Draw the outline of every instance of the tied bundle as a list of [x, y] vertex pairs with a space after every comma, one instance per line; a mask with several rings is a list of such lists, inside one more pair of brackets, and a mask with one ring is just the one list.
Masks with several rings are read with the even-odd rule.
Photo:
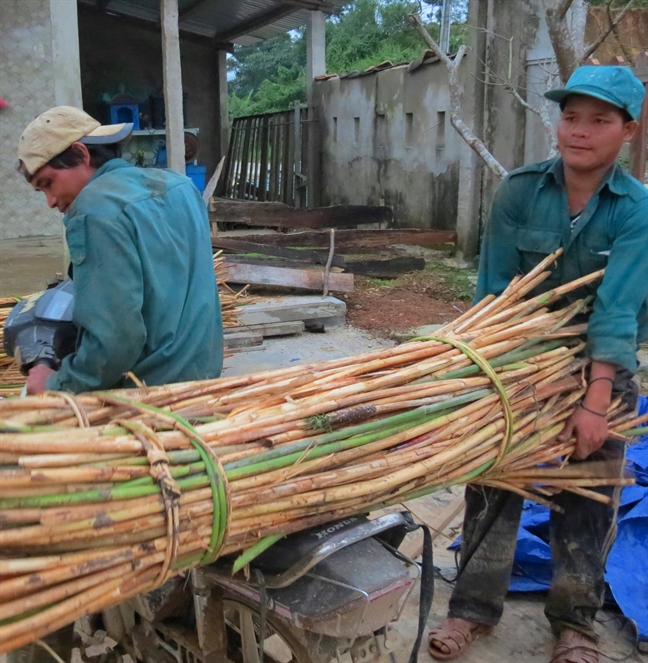
[[[77, 395], [47, 393], [37, 397], [0, 401], [0, 653], [44, 636], [87, 612], [97, 611], [159, 585], [172, 575], [242, 550], [234, 571], [283, 535], [347, 516], [398, 503], [449, 486], [473, 482], [500, 487], [543, 502], [562, 489], [605, 501], [592, 487], [632, 483], [595, 463], [568, 464], [576, 442], [557, 440], [565, 422], [584, 393], [583, 326], [572, 322], [589, 305], [586, 297], [559, 308], [559, 299], [600, 278], [602, 271], [525, 301], [524, 297], [546, 278], [556, 253], [524, 277], [516, 278], [500, 296], [487, 298], [438, 332], [439, 336], [357, 356], [243, 376], [149, 388]], [[632, 419], [617, 398], [607, 413], [612, 436], [631, 437], [643, 419]]]
[[13, 308], [20, 300], [21, 298], [11, 297], [0, 298], [0, 396], [18, 396], [22, 390], [25, 380], [20, 371], [16, 361], [1, 350], [4, 350], [4, 326], [7, 318]]
[[223, 327], [234, 327], [239, 325], [238, 314], [240, 307], [254, 303], [255, 299], [248, 294], [249, 284], [237, 291], [231, 288], [228, 284], [229, 273], [221, 250], [213, 256], [214, 271], [217, 280], [223, 323]]

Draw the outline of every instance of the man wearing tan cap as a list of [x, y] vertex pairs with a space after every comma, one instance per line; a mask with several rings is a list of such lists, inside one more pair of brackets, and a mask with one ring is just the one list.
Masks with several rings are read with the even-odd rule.
[[25, 129], [18, 146], [19, 168], [35, 190], [44, 192], [49, 206], [62, 212], [71, 261], [70, 272], [75, 287], [74, 320], [80, 331], [76, 351], [64, 359], [58, 372], [42, 364], [31, 369], [27, 383], [29, 394], [49, 390], [79, 392], [128, 386], [127, 373], [150, 385], [218, 377], [222, 367], [222, 320], [212, 261], [208, 217], [200, 194], [189, 178], [169, 170], [135, 168], [122, 159], [120, 144], [131, 132], [132, 124], [103, 125], [78, 108], [63, 106], [43, 112]]

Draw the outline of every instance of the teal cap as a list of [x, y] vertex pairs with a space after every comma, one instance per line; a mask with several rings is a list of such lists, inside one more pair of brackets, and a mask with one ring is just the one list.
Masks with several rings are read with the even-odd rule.
[[579, 67], [570, 77], [565, 88], [546, 91], [544, 96], [549, 99], [558, 102], [573, 94], [595, 97], [627, 111], [634, 120], [638, 120], [640, 116], [645, 93], [644, 85], [632, 72], [629, 66], [604, 66], [592, 65]]

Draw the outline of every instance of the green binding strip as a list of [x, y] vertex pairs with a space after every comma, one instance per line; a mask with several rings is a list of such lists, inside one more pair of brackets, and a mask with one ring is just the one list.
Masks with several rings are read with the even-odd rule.
[[464, 342], [459, 340], [432, 336], [427, 337], [415, 337], [411, 342], [426, 341], [435, 341], [447, 344], [459, 350], [478, 366], [492, 381], [500, 397], [503, 406], [506, 428], [504, 442], [501, 446], [493, 468], [497, 467], [506, 454], [510, 447], [514, 431], [514, 416], [504, 386], [491, 365], [479, 352]]
[[213, 505], [213, 512], [212, 529], [208, 549], [200, 560], [199, 564], [209, 564], [217, 559], [222, 548], [226, 537], [228, 517], [228, 510], [226, 484], [226, 477], [214, 454], [192, 425], [185, 419], [179, 415], [156, 407], [104, 392], [96, 392], [97, 396], [109, 402], [117, 402], [141, 411], [149, 411], [174, 420], [178, 424], [177, 428], [188, 437], [195, 448], [204, 464], [211, 486]]

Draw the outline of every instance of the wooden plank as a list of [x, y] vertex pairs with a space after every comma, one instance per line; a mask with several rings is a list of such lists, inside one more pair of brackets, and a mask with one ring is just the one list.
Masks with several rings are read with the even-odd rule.
[[[212, 248], [223, 249], [237, 253], [255, 253], [283, 258], [309, 262], [316, 264], [325, 264], [327, 259], [327, 253], [323, 251], [299, 250], [286, 248], [276, 247], [266, 244], [250, 242], [242, 240], [218, 237], [212, 238]], [[332, 265], [344, 268], [346, 263], [344, 257], [340, 256], [334, 256]]]
[[[322, 290], [324, 283], [324, 275], [322, 271], [247, 264], [233, 264], [225, 260], [229, 275], [228, 282], [245, 284], [278, 286], [314, 290]], [[329, 291], [352, 292], [354, 288], [354, 278], [352, 274], [338, 273], [329, 273]]]
[[246, 331], [236, 332], [231, 332], [226, 328], [223, 335], [225, 349], [261, 345], [263, 342], [263, 335], [259, 332]]
[[260, 168], [259, 181], [259, 188], [260, 198], [263, 203], [268, 199], [268, 165], [269, 143], [269, 118], [266, 117], [262, 127], [261, 142]]
[[218, 184], [223, 168], [226, 158], [224, 155], [219, 162], [212, 176], [207, 184], [203, 193], [203, 200], [208, 207], [211, 198]]
[[643, 102], [642, 111], [639, 120], [639, 125], [635, 134], [630, 144], [630, 173], [643, 184], [646, 176], [646, 164], [647, 152], [646, 145], [648, 138], [648, 84], [645, 85], [646, 91], [646, 95]]
[[[379, 278], [396, 278], [402, 274], [414, 271], [421, 271], [426, 267], [424, 258], [406, 257], [400, 257], [371, 260], [347, 260], [339, 255], [331, 272], [339, 272], [343, 270], [350, 274], [364, 275]], [[273, 253], [285, 253], [285, 255], [263, 257], [233, 254], [227, 254], [227, 264], [238, 264], [259, 265], [289, 268], [307, 268], [314, 264], [322, 264], [321, 259], [310, 260], [308, 250], [295, 250], [270, 247]], [[222, 242], [214, 242], [215, 245]], [[263, 246], [253, 244], [251, 246]]]
[[241, 199], [245, 198], [245, 188], [247, 184], [247, 170], [249, 154], [250, 133], [249, 128], [250, 125], [249, 118], [243, 118], [243, 122], [240, 129], [243, 131], [243, 146], [241, 154], [240, 163], [239, 179], [237, 191], [237, 197]]
[[393, 258], [372, 260], [346, 260], [346, 271], [350, 273], [380, 278], [394, 278], [404, 273], [415, 271], [420, 271], [425, 269], [425, 259], [413, 257], [397, 257]]
[[[345, 252], [355, 249], [385, 249], [397, 244], [431, 247], [456, 243], [456, 235], [455, 231], [437, 230], [399, 229], [386, 229], [384, 230], [336, 230], [335, 241], [336, 251]], [[327, 249], [330, 241], [329, 232], [315, 231], [304, 231], [306, 232], [254, 234], [245, 235], [245, 241], [281, 247], [303, 247]]]
[[307, 295], [299, 296], [289, 296], [275, 297], [242, 307], [237, 316], [241, 325], [250, 326], [295, 321], [325, 321], [333, 319], [344, 318], [346, 311], [346, 303], [334, 297], [326, 297]]
[[301, 320], [294, 321], [270, 323], [247, 326], [238, 326], [225, 329], [227, 334], [248, 331], [261, 334], [264, 338], [299, 334], [303, 333], [305, 329], [305, 323]]
[[[341, 205], [328, 207], [307, 209], [297, 209], [278, 202], [264, 202], [213, 198], [210, 207], [210, 220], [218, 222], [234, 222], [257, 226], [265, 226], [289, 228], [324, 228], [354, 226], [359, 224], [388, 222], [392, 219], [393, 213], [391, 207], [379, 206]], [[288, 192], [282, 179], [283, 192], [286, 196]], [[286, 177], [287, 171], [282, 169], [282, 178]], [[291, 171], [287, 177], [293, 177]]]

